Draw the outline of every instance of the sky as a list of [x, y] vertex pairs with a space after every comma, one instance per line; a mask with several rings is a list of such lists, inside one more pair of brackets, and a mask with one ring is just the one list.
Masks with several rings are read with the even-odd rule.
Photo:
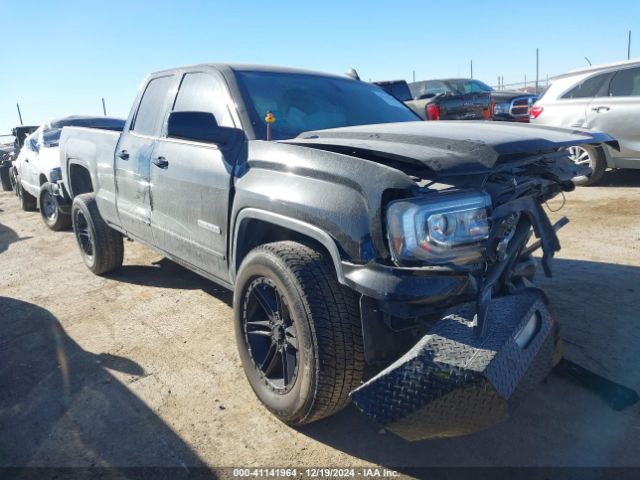
[[601, 1], [590, 0], [470, 1], [367, 1], [325, 0], [318, 2], [281, 0], [259, 1], [255, 0], [103, 1], [0, 1], [3, 23], [0, 36], [4, 61], [0, 70], [0, 135], [19, 124], [16, 102], [20, 104], [24, 124], [39, 124], [48, 119], [74, 114], [101, 115], [104, 97], [108, 115], [127, 117], [135, 94], [146, 74], [161, 69], [203, 62], [231, 62], [271, 64], [306, 68], [340, 74], [353, 66], [364, 80], [414, 79], [418, 80], [455, 76], [469, 76], [472, 59], [474, 76], [494, 86], [500, 74], [505, 84], [535, 79], [535, 49], [540, 48], [540, 79], [587, 66], [586, 56], [594, 65], [627, 59], [628, 30], [632, 31], [631, 58], [640, 58], [640, 4], [639, 0]]

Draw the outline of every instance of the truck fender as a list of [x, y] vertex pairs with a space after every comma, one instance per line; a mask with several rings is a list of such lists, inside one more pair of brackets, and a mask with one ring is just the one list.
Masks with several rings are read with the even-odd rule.
[[332, 260], [337, 276], [338, 281], [342, 284], [346, 284], [342, 267], [340, 253], [337, 245], [332, 237], [325, 231], [311, 224], [279, 214], [272, 212], [255, 208], [243, 208], [236, 217], [233, 228], [233, 235], [230, 246], [231, 253], [230, 258], [230, 277], [234, 283], [241, 259], [237, 258], [238, 249], [237, 248], [239, 235], [243, 224], [251, 220], [258, 220], [272, 225], [277, 228], [283, 228], [301, 234], [301, 235], [319, 243], [327, 250]]
[[76, 166], [84, 168], [89, 174], [91, 181], [92, 186], [94, 191], [96, 191], [98, 187], [96, 175], [91, 166], [86, 160], [74, 158], [68, 158], [67, 165], [67, 175], [65, 184], [72, 200], [76, 196], [81, 193], [88, 193], [86, 192], [74, 192], [72, 186], [73, 184], [71, 174], [72, 176], [72, 167]]

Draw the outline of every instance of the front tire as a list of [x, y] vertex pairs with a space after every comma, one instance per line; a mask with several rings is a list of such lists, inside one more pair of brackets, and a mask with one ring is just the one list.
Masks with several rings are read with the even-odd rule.
[[586, 165], [591, 168], [592, 173], [588, 175], [575, 177], [571, 180], [578, 186], [587, 186], [596, 184], [602, 177], [606, 170], [606, 159], [601, 149], [590, 145], [581, 145], [568, 148], [569, 158], [578, 165]]
[[61, 212], [56, 197], [50, 192], [50, 183], [46, 182], [41, 186], [40, 199], [39, 197], [40, 212], [44, 222], [47, 227], [54, 231], [59, 231], [67, 229], [71, 224], [71, 218], [69, 214]]
[[108, 226], [101, 216], [97, 207], [94, 193], [80, 194], [73, 201], [71, 213], [73, 228], [81, 254], [86, 265], [93, 273], [100, 275], [110, 272], [120, 267], [123, 263], [124, 247], [122, 234]]
[[354, 292], [339, 284], [333, 266], [323, 253], [295, 242], [287, 241], [263, 245], [251, 251], [243, 261], [238, 274], [234, 296], [234, 311], [236, 339], [242, 364], [251, 387], [264, 405], [281, 420], [290, 425], [301, 425], [327, 417], [339, 411], [348, 403], [349, 393], [361, 383], [364, 365], [364, 353], [358, 305]]

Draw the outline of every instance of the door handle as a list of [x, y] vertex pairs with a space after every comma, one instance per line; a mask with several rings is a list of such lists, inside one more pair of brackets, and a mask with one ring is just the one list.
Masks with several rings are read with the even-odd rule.
[[160, 156], [155, 158], [152, 161], [153, 164], [160, 168], [166, 169], [168, 167], [169, 163], [164, 156]]
[[117, 156], [123, 160], [128, 160], [129, 158], [129, 154], [127, 150], [122, 150]]
[[599, 113], [601, 112], [599, 111], [609, 111], [610, 109], [610, 107], [606, 106], [599, 106], [597, 107], [592, 107], [591, 110], [596, 112]]

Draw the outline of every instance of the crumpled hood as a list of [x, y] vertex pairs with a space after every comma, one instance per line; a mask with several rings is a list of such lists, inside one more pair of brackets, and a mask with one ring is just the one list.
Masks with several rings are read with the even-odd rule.
[[618, 149], [617, 141], [603, 133], [577, 129], [562, 129], [537, 125], [482, 121], [423, 121], [356, 126], [306, 132], [293, 139], [281, 142], [313, 148], [337, 152], [358, 157], [368, 158], [385, 156], [391, 160], [423, 165], [439, 176], [482, 173], [491, 170], [495, 165], [515, 159], [551, 152], [560, 148], [581, 144], [606, 143]]

